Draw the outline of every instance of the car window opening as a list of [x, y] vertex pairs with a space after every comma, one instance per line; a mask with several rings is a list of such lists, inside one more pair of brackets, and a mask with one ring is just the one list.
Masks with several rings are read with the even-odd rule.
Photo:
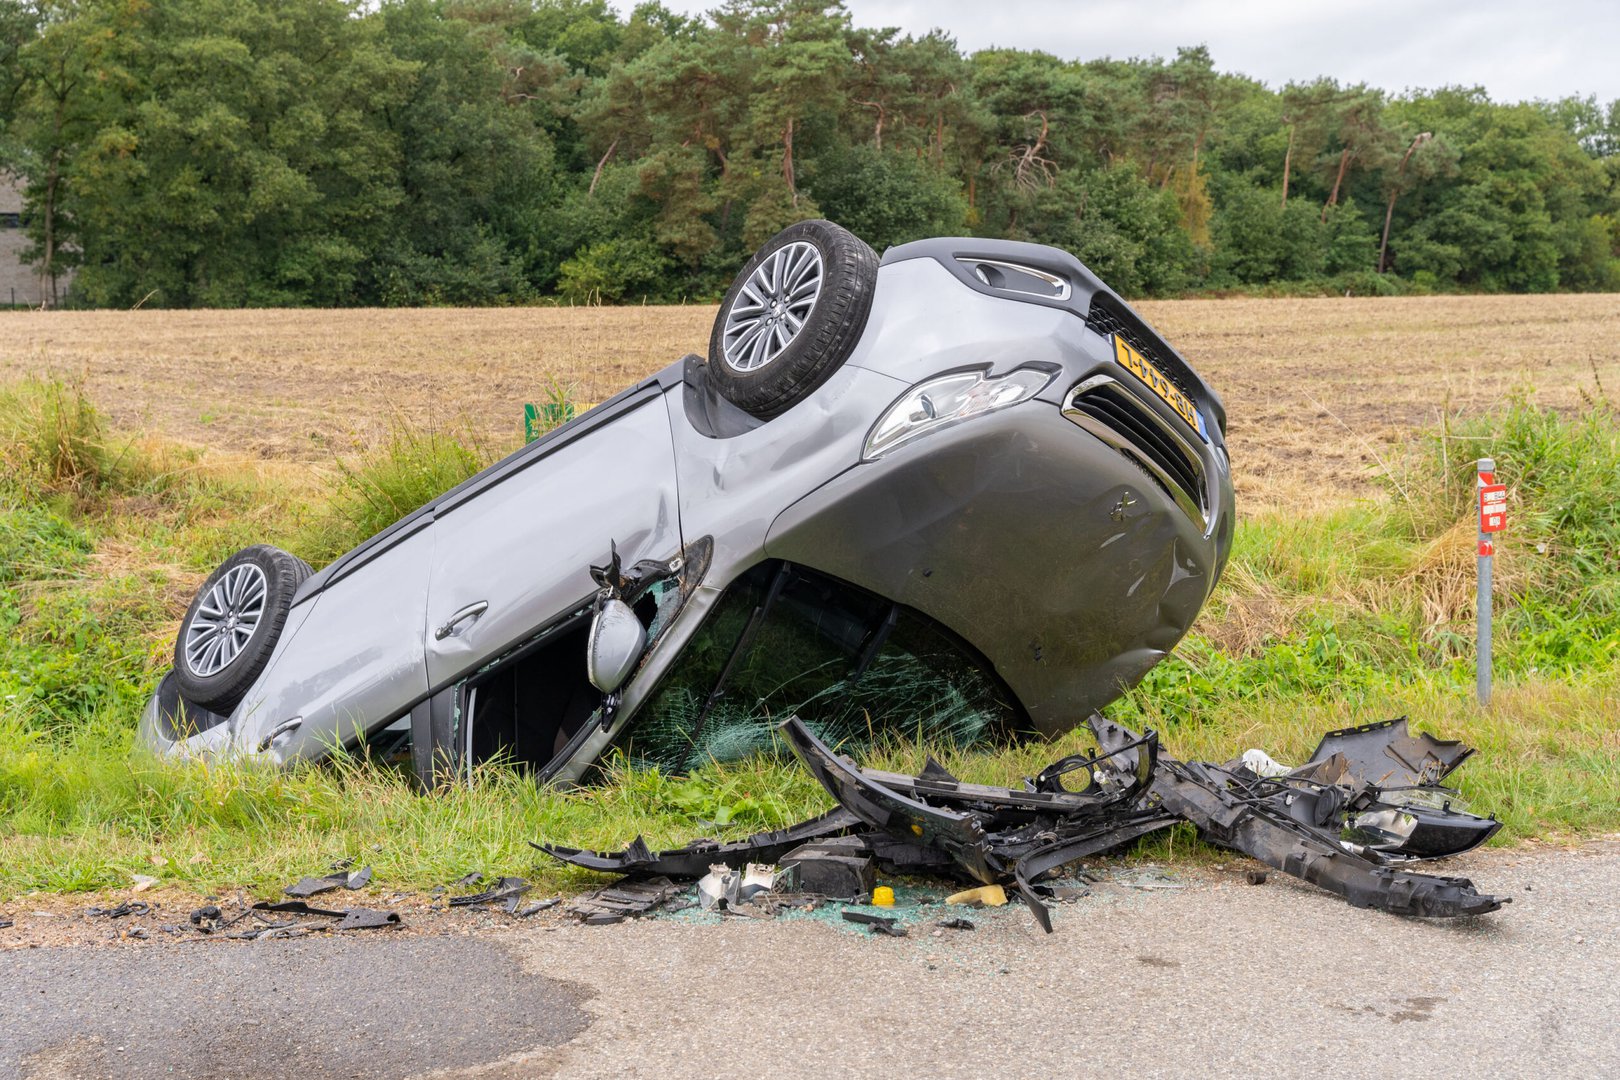
[[565, 630], [548, 636], [540, 647], [494, 668], [468, 688], [463, 739], [464, 766], [470, 768], [500, 758], [527, 770], [545, 766], [601, 705], [602, 695], [590, 682], [585, 671], [589, 619], [577, 617]]
[[680, 774], [712, 761], [734, 761], [754, 753], [778, 750], [773, 725], [794, 712], [824, 739], [849, 751], [897, 735], [960, 747], [1021, 726], [1021, 715], [1000, 683], [973, 650], [918, 613], [836, 579], [793, 564], [770, 560], [749, 570], [729, 587], [619, 743], [632, 764]]
[[[462, 711], [464, 717], [457, 748], [464, 776], [483, 763], [500, 760], [528, 771], [544, 770], [600, 712], [604, 697], [588, 678], [587, 663], [590, 618], [588, 609], [576, 613], [566, 625], [545, 635], [471, 679], [465, 686]], [[653, 581], [630, 605], [653, 640], [664, 630], [680, 608], [683, 597], [678, 577]]]

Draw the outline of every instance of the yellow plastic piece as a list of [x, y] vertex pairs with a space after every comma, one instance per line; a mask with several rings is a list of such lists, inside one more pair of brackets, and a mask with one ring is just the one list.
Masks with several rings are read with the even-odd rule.
[[888, 907], [894, 906], [895, 898], [893, 888], [886, 886], [876, 886], [873, 891], [872, 902], [873, 906]]
[[946, 904], [960, 904], [976, 906], [989, 906], [996, 907], [1005, 905], [1007, 901], [1005, 890], [1000, 884], [982, 886], [956, 893], [946, 898]]

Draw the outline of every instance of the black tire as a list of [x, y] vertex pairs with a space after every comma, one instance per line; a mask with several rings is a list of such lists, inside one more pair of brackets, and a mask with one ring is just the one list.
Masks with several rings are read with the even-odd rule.
[[182, 696], [191, 703], [218, 714], [229, 715], [260, 675], [280, 636], [297, 587], [313, 572], [306, 562], [276, 547], [255, 544], [230, 556], [207, 578], [189, 607], [175, 643], [174, 672]]
[[[755, 254], [729, 288], [714, 324], [709, 349], [709, 376], [726, 400], [757, 417], [769, 420], [806, 398], [849, 358], [863, 332], [869, 315], [877, 277], [878, 257], [869, 246], [840, 226], [825, 220], [804, 220], [782, 231]], [[778, 353], [745, 370], [734, 358], [739, 337], [732, 316], [741, 299], [745, 309], [753, 303], [743, 296], [752, 276], [778, 252], [798, 242], [812, 245], [820, 255], [821, 285], [803, 322]], [[733, 357], [727, 357], [727, 344], [733, 346]], [[734, 330], [728, 343], [728, 326]]]

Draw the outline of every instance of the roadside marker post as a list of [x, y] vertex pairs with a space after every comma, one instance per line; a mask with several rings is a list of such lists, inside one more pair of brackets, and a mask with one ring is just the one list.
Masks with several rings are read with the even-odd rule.
[[1476, 488], [1478, 493], [1477, 620], [1476, 692], [1479, 703], [1484, 706], [1490, 703], [1492, 681], [1492, 581], [1494, 546], [1491, 536], [1505, 528], [1506, 506], [1506, 485], [1496, 483], [1494, 459], [1478, 459]]

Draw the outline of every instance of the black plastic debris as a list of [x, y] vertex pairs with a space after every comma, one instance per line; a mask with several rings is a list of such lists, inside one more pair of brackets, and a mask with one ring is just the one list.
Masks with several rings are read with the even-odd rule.
[[296, 897], [305, 898], [338, 888], [346, 882], [348, 875], [344, 873], [318, 878], [306, 876], [284, 890], [285, 895]]
[[579, 918], [585, 925], [605, 925], [643, 916], [659, 907], [679, 891], [679, 887], [667, 877], [661, 876], [645, 880], [623, 879], [575, 901], [566, 908], [567, 913]]
[[223, 911], [216, 905], [206, 905], [192, 911], [189, 918], [191, 925], [205, 934], [210, 934], [219, 929], [224, 920]]
[[[1496, 911], [1509, 900], [1478, 893], [1468, 879], [1412, 873], [1392, 868], [1392, 862], [1450, 854], [1476, 846], [1477, 840], [1469, 829], [1459, 833], [1461, 847], [1422, 854], [1402, 853], [1391, 855], [1343, 840], [1336, 826], [1359, 804], [1381, 804], [1383, 791], [1364, 783], [1340, 793], [1341, 805], [1319, 826], [1292, 812], [1299, 793], [1319, 791], [1323, 782], [1296, 776], [1262, 777], [1242, 766], [1161, 759], [1148, 795], [1176, 818], [1191, 821], [1207, 840], [1249, 855], [1274, 868], [1336, 893], [1356, 907], [1375, 907], [1395, 914], [1424, 917], [1455, 917]], [[1132, 737], [1131, 732], [1094, 714], [1089, 723], [1103, 749]]]
[[846, 836], [822, 839], [800, 846], [783, 856], [781, 865], [797, 869], [797, 888], [803, 892], [825, 897], [854, 899], [869, 897], [876, 883], [875, 860], [869, 844], [861, 836]]
[[[739, 866], [771, 856], [797, 869], [804, 894], [825, 897], [870, 895], [873, 862], [887, 872], [941, 874], [990, 886], [1013, 884], [1043, 930], [1052, 931], [1050, 902], [1088, 896], [1085, 885], [1056, 883], [1061, 869], [1181, 821], [1191, 822], [1204, 838], [1335, 893], [1353, 905], [1418, 917], [1458, 917], [1495, 911], [1508, 900], [1479, 893], [1467, 879], [1414, 873], [1396, 868], [1403, 863], [1458, 854], [1483, 844], [1501, 824], [1463, 810], [1456, 792], [1439, 784], [1474, 751], [1459, 742], [1409, 734], [1405, 718], [1328, 733], [1309, 762], [1290, 770], [1256, 749], [1229, 763], [1182, 762], [1162, 752], [1156, 732], [1136, 733], [1094, 714], [1088, 719], [1099, 750], [1056, 761], [1017, 789], [961, 782], [931, 758], [917, 776], [865, 769], [827, 747], [794, 716], [778, 728], [798, 758], [838, 803], [840, 808], [799, 825], [725, 845], [707, 839], [655, 855], [639, 837], [622, 853], [599, 853], [548, 845], [534, 845], [569, 864], [629, 875], [610, 889], [625, 890], [651, 876], [711, 882], [712, 907], [730, 910], [729, 881]], [[586, 917], [617, 922], [612, 909]], [[1249, 872], [1250, 883], [1264, 882], [1265, 872]], [[1170, 884], [1137, 885], [1146, 888], [1180, 888]]]
[[1291, 771], [1255, 749], [1223, 767], [1232, 771], [1244, 765], [1259, 765], [1247, 771], [1292, 787], [1290, 811], [1310, 823], [1343, 830], [1343, 838], [1360, 848], [1376, 851], [1385, 862], [1453, 856], [1483, 844], [1500, 829], [1500, 822], [1463, 811], [1457, 792], [1441, 784], [1474, 750], [1460, 742], [1410, 734], [1405, 716], [1392, 720], [1327, 733], [1309, 760]]
[[518, 900], [533, 887], [522, 877], [502, 877], [495, 885], [481, 892], [467, 895], [451, 897], [449, 903], [452, 907], [475, 906], [506, 902], [509, 911], [515, 911]]
[[[834, 753], [794, 717], [780, 729], [797, 756], [837, 800], [876, 831], [901, 841], [918, 840], [950, 856], [958, 875], [990, 885], [1013, 879], [1042, 926], [1049, 928], [1049, 916], [1038, 881], [1066, 863], [1112, 848], [1176, 820], [1157, 808], [1143, 808], [1136, 803], [1151, 782], [1158, 755], [1157, 735], [1134, 736], [1094, 757], [1069, 757], [1047, 769], [1023, 791], [960, 783], [940, 769], [915, 777], [862, 769]], [[1087, 787], [1076, 792], [1063, 787], [1058, 778], [1083, 769], [1089, 777]]]
[[344, 872], [318, 878], [306, 876], [284, 890], [284, 895], [299, 898], [307, 898], [344, 887], [348, 880], [348, 874]]
[[[396, 912], [357, 907], [348, 909], [315, 907], [302, 900], [257, 903], [241, 915], [220, 924], [227, 927], [247, 916], [259, 924], [246, 930], [226, 935], [232, 939], [257, 940], [306, 936], [310, 933], [339, 930], [383, 928], [401, 925], [400, 915]], [[286, 915], [295, 917], [281, 921], [273, 919], [273, 915]]]
[[695, 880], [704, 876], [714, 865], [723, 865], [731, 869], [741, 869], [749, 863], [783, 863], [787, 853], [813, 840], [837, 836], [861, 825], [860, 819], [846, 810], [837, 810], [783, 830], [757, 833], [744, 840], [724, 844], [711, 839], [696, 840], [681, 848], [653, 853], [639, 835], [621, 852], [601, 852], [530, 842], [532, 846], [563, 862], [601, 872]]
[[561, 902], [563, 898], [559, 895], [521, 907], [511, 912], [518, 918], [527, 918], [556, 906]]
[[[840, 803], [876, 830], [903, 837], [908, 832], [951, 854], [960, 876], [989, 883], [1011, 877], [1040, 925], [1049, 932], [1052, 924], [1041, 881], [1065, 864], [1112, 848], [1182, 819], [1192, 822], [1205, 837], [1333, 891], [1357, 906], [1372, 906], [1399, 914], [1446, 918], [1497, 910], [1502, 901], [1478, 894], [1467, 880], [1406, 873], [1388, 868], [1391, 858], [1343, 843], [1332, 827], [1359, 805], [1378, 806], [1383, 792], [1366, 784], [1325, 797], [1321, 781], [1283, 777], [1261, 777], [1244, 767], [1180, 762], [1159, 752], [1155, 734], [1139, 735], [1094, 715], [1090, 721], [1101, 752], [1082, 761], [1058, 763], [1069, 773], [1083, 766], [1092, 781], [1080, 795], [1085, 805], [1060, 805], [1050, 769], [1024, 793], [960, 785], [935, 775], [907, 779], [862, 769], [828, 749], [794, 717], [780, 728], [797, 755]], [[1473, 846], [1478, 839], [1466, 827], [1451, 834], [1457, 850]], [[1421, 857], [1441, 854], [1442, 843]]]
[[105, 917], [111, 919], [116, 919], [128, 916], [143, 916], [150, 913], [151, 907], [148, 903], [141, 901], [131, 901], [122, 903], [112, 908], [92, 907], [86, 910], [86, 915], [92, 917]]
[[[1351, 780], [1386, 789], [1437, 785], [1476, 751], [1457, 740], [1440, 740], [1428, 735], [1412, 736], [1408, 730], [1408, 718], [1403, 716], [1396, 719], [1330, 732], [1323, 736], [1316, 750], [1299, 772], [1310, 766], [1328, 766], [1335, 755], [1343, 758], [1342, 771]], [[1336, 776], [1330, 783], [1343, 782]]]
[[965, 918], [956, 917], [941, 920], [936, 923], [937, 926], [945, 929], [962, 930], [966, 930], [971, 931], [976, 929], [976, 924]]
[[897, 918], [881, 916], [853, 910], [844, 910], [841, 917], [847, 921], [868, 926], [870, 933], [898, 937], [909, 937], [908, 930], [899, 924]]
[[401, 918], [397, 912], [376, 910], [365, 908], [353, 908], [344, 913], [343, 917], [336, 927], [338, 931], [365, 929], [387, 928], [401, 925]]
[[373, 875], [370, 866], [363, 867], [360, 871], [350, 874], [347, 869], [351, 861], [344, 861], [334, 865], [339, 868], [334, 872], [320, 878], [307, 876], [283, 890], [286, 895], [298, 898], [306, 898], [339, 888], [357, 890], [369, 883]]
[[253, 905], [251, 910], [276, 913], [299, 914], [341, 918], [348, 913], [345, 909], [325, 909], [312, 907], [304, 901], [284, 901], [280, 902], [261, 902]]
[[0, 929], [10, 928], [15, 925], [13, 920], [9, 919], [0, 918]]

